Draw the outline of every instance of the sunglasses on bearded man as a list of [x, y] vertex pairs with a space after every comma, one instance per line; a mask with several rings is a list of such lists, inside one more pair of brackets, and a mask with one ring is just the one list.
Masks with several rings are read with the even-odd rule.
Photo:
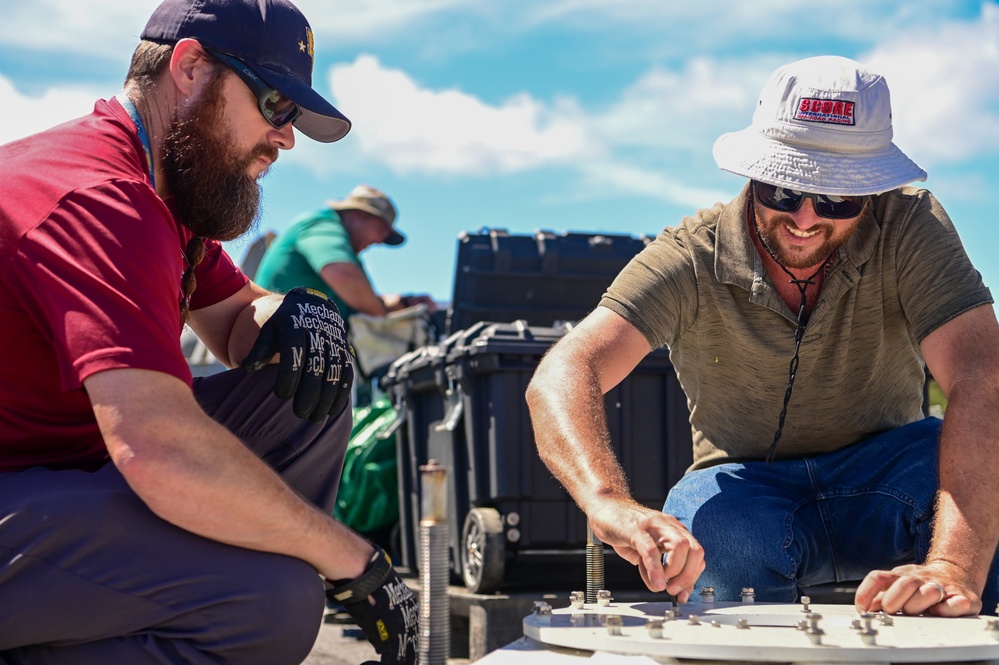
[[259, 111], [271, 126], [277, 129], [281, 129], [298, 118], [301, 114], [301, 109], [291, 100], [275, 89], [270, 87], [251, 70], [247, 65], [237, 58], [228, 54], [211, 49], [204, 49], [210, 54], [219, 60], [240, 77], [257, 98]]
[[768, 184], [753, 180], [752, 185], [752, 190], [757, 201], [767, 208], [784, 213], [790, 213], [799, 209], [805, 199], [811, 199], [815, 211], [818, 216], [831, 219], [847, 219], [859, 216], [870, 196], [855, 196], [809, 193], [787, 187]]

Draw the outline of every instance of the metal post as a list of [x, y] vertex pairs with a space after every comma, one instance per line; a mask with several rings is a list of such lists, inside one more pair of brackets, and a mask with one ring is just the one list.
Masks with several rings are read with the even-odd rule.
[[431, 459], [427, 464], [420, 467], [422, 487], [422, 509], [420, 527], [419, 565], [421, 581], [419, 662], [423, 665], [445, 665], [450, 649], [450, 610], [447, 589], [449, 577], [447, 506], [447, 469]]
[[591, 525], [587, 519], [586, 565], [586, 594], [585, 599], [587, 603], [597, 603], [597, 592], [604, 589], [604, 559], [603, 544], [594, 533]]

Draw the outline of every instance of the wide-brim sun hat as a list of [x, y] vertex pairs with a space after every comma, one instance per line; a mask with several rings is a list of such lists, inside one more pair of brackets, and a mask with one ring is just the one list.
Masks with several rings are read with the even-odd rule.
[[889, 90], [885, 79], [856, 61], [838, 56], [820, 56], [797, 61], [778, 68], [771, 76], [761, 91], [751, 126], [743, 130], [722, 135], [714, 144], [713, 154], [719, 168], [750, 179], [802, 191], [841, 195], [865, 195], [886, 192], [913, 181], [926, 179], [926, 172], [902, 152], [893, 142], [892, 116]]
[[390, 235], [381, 243], [391, 246], [401, 246], [407, 238], [394, 227], [398, 216], [397, 210], [389, 197], [383, 192], [368, 185], [362, 184], [356, 186], [344, 199], [327, 202], [333, 210], [359, 210], [375, 216], [387, 222], [390, 228]]
[[308, 137], [320, 142], [336, 142], [348, 133], [351, 123], [341, 112], [311, 87], [314, 62], [314, 40], [312, 30], [303, 14], [289, 0], [164, 0], [153, 13], [141, 35], [141, 39], [170, 44], [186, 38], [195, 39], [205, 47], [236, 58], [250, 68], [261, 80], [297, 104], [302, 113], [292, 124]]

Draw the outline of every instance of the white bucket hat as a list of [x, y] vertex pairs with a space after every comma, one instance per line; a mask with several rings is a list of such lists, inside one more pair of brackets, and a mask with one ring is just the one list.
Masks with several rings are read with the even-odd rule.
[[926, 180], [926, 172], [912, 161], [892, 142], [893, 132], [889, 89], [884, 78], [855, 61], [837, 56], [820, 56], [797, 61], [778, 68], [762, 89], [751, 126], [741, 131], [724, 134], [714, 143], [713, 156], [721, 169], [758, 181], [815, 193], [846, 195], [862, 195], [882, 193], [916, 180]]

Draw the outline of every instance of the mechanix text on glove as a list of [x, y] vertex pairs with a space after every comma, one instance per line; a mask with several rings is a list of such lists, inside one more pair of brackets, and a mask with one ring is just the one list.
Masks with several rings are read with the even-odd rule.
[[[381, 656], [381, 665], [412, 665], [416, 662], [419, 646], [419, 608], [417, 599], [405, 582], [400, 578], [383, 550], [377, 548], [363, 575], [353, 580], [343, 580], [332, 583], [332, 588], [327, 591], [327, 596], [331, 602], [342, 605], [355, 621]], [[374, 606], [368, 600], [369, 596], [375, 600]]]
[[268, 363], [275, 353], [281, 354], [274, 392], [282, 400], [294, 396], [293, 409], [296, 415], [318, 421], [340, 412], [349, 398], [354, 375], [351, 349], [347, 340], [344, 323], [336, 306], [321, 293], [312, 289], [294, 288], [286, 294], [283, 302], [262, 327], [258, 337], [241, 366], [248, 371], [259, 369]]

